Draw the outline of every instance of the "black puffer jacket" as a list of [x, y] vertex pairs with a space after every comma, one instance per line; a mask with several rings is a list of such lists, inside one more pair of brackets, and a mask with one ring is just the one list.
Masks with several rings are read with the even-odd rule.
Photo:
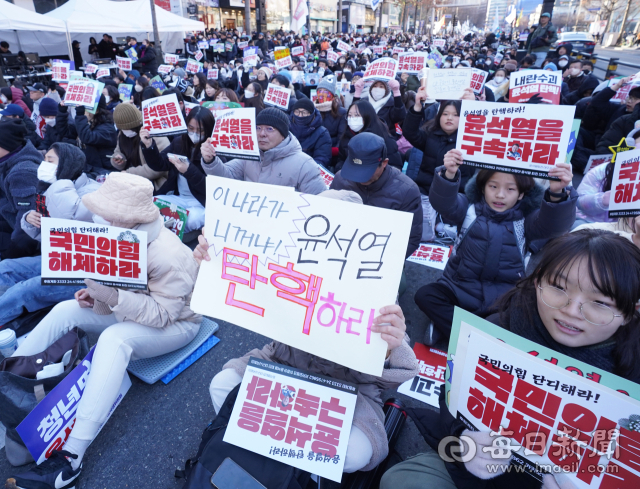
[[616, 103], [609, 101], [615, 96], [616, 92], [607, 86], [605, 88], [593, 95], [590, 102], [586, 108], [582, 121], [582, 127], [600, 134], [606, 132], [610, 127], [612, 123], [620, 117], [628, 114], [625, 103]]
[[296, 116], [291, 114], [290, 119], [291, 123], [290, 127], [290, 131], [298, 140], [304, 152], [313, 158], [316, 162], [327, 168], [331, 160], [331, 140], [328, 132], [322, 123], [322, 118], [317, 108], [314, 113], [309, 116], [312, 120], [308, 125], [298, 125], [296, 122]]
[[347, 110], [343, 107], [338, 107], [338, 116], [334, 117], [330, 111], [326, 112], [321, 112], [323, 119], [323, 125], [328, 131], [330, 135], [332, 147], [338, 147], [340, 141], [347, 128], [347, 116], [346, 118]]
[[419, 246], [423, 227], [423, 214], [419, 189], [413, 181], [399, 170], [393, 167], [387, 166], [379, 179], [371, 185], [366, 186], [344, 179], [339, 171], [336, 175], [330, 187], [336, 190], [347, 190], [354, 191], [362, 197], [364, 204], [376, 207], [408, 212], [413, 214], [412, 226], [406, 253], [406, 257], [410, 256]]
[[[401, 96], [394, 97], [392, 93], [386, 102], [377, 112], [378, 117], [387, 125], [389, 132], [394, 139], [398, 140], [401, 136], [396, 131], [395, 124], [404, 121], [407, 114], [407, 111]], [[375, 106], [370, 95], [361, 98], [367, 100]], [[389, 95], [390, 91], [388, 87], [385, 96]], [[354, 97], [354, 101], [359, 100]]]
[[[456, 181], [450, 181], [441, 176], [445, 166], [438, 168], [429, 195], [431, 205], [444, 219], [457, 225], [462, 239], [457, 246], [456, 254], [449, 261], [439, 282], [449, 287], [455, 294], [462, 308], [475, 314], [484, 315], [497, 299], [512, 288], [525, 274], [525, 265], [521, 245], [526, 253], [529, 243], [535, 240], [552, 238], [569, 231], [575, 220], [577, 191], [570, 188], [569, 197], [562, 202], [551, 203], [548, 195], [538, 184], [531, 190], [512, 208], [503, 212], [497, 212], [491, 209], [484, 199], [482, 189], [477, 188], [475, 177], [469, 181], [466, 188], [466, 195], [458, 193], [460, 170], [456, 176]], [[524, 221], [524, 235], [519, 242], [516, 236], [516, 221]], [[470, 205], [474, 207], [476, 218], [470, 223]]]
[[144, 52], [133, 66], [134, 69], [138, 69], [141, 73], [150, 72], [153, 76], [157, 75], [157, 71], [159, 64], [157, 57], [156, 51], [148, 45], [147, 47], [140, 51], [140, 53]]
[[610, 146], [617, 146], [634, 128], [635, 122], [640, 119], [640, 104], [637, 104], [631, 114], [625, 115], [613, 121], [609, 129], [603, 135], [596, 148], [596, 154], [608, 154], [612, 151], [608, 150]]

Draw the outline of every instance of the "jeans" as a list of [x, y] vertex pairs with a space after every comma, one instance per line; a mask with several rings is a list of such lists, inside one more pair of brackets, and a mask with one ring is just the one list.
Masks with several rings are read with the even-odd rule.
[[529, 55], [536, 60], [534, 66], [537, 67], [541, 67], [542, 63], [543, 63], [547, 56], [548, 52], [531, 52]]
[[4, 292], [0, 297], [0, 325], [5, 324], [20, 316], [25, 307], [30, 313], [73, 298], [75, 292], [83, 287], [78, 285], [70, 286], [41, 286], [41, 256], [27, 257], [0, 261], [0, 292]]

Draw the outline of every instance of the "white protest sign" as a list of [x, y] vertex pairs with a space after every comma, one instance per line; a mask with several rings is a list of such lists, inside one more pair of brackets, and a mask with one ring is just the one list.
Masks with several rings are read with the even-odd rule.
[[203, 50], [201, 49], [206, 49], [209, 47], [209, 43], [205, 40], [201, 40], [203, 41], [198, 41], [197, 45], [198, 49]]
[[341, 481], [358, 391], [356, 386], [320, 375], [251, 357], [246, 369], [223, 440], [229, 443], [266, 457], [337, 482]]
[[327, 51], [327, 59], [328, 61], [336, 63], [338, 60], [338, 56], [337, 52], [333, 51], [329, 51], [328, 53]]
[[371, 331], [372, 322], [382, 306], [395, 303], [413, 214], [350, 203], [290, 191], [279, 186], [257, 184], [224, 178], [208, 176], [205, 226], [211, 260], [202, 263], [191, 305], [194, 311], [228, 321], [310, 353], [371, 375], [381, 376], [387, 345], [380, 335]]
[[157, 72], [163, 74], [168, 74], [172, 71], [173, 67], [167, 64], [163, 64], [159, 66]]
[[340, 51], [348, 52], [351, 50], [351, 46], [348, 44], [342, 41], [339, 41], [337, 45], [337, 49]]
[[398, 72], [403, 73], [416, 74], [420, 73], [422, 69], [424, 69], [426, 65], [427, 55], [426, 53], [403, 53], [398, 55]]
[[433, 45], [437, 48], [442, 48], [445, 46], [446, 42], [446, 40], [444, 39], [434, 39], [433, 41]]
[[110, 70], [106, 68], [100, 68], [96, 73], [96, 79], [98, 79], [102, 77], [105, 77], [110, 76]]
[[376, 80], [387, 81], [395, 79], [398, 66], [398, 62], [392, 58], [385, 57], [374, 61], [367, 66], [363, 79], [364, 81], [371, 80]]
[[152, 136], [162, 136], [182, 134], [187, 132], [187, 127], [180, 108], [176, 94], [170, 94], [142, 101], [143, 127], [148, 130]]
[[279, 107], [284, 109], [288, 109], [290, 96], [291, 92], [289, 88], [284, 87], [275, 85], [270, 83], [266, 92], [264, 100], [265, 104], [274, 106]]
[[611, 162], [614, 154], [608, 153], [610, 154], [596, 155], [591, 155], [583, 172], [585, 175], [592, 169], [603, 164]]
[[512, 73], [510, 77], [509, 94], [509, 103], [525, 103], [536, 94], [543, 98], [544, 103], [559, 105], [561, 96], [562, 74], [560, 71], [553, 72], [548, 70], [525, 70]]
[[484, 90], [485, 83], [488, 76], [488, 72], [479, 69], [473, 68], [472, 70], [472, 74], [470, 88], [472, 88], [475, 94], [482, 94]]
[[69, 82], [69, 64], [61, 62], [52, 62], [52, 80], [60, 82]]
[[211, 139], [211, 143], [214, 147], [218, 156], [224, 156], [230, 158], [239, 158], [260, 161], [260, 155], [258, 147], [255, 119], [255, 108], [235, 108], [217, 111], [215, 125]]
[[412, 379], [405, 382], [398, 387], [398, 392], [428, 404], [435, 407], [439, 407], [439, 399], [440, 391], [443, 387], [445, 377], [447, 354], [446, 352], [416, 342], [413, 349], [419, 364], [419, 373]]
[[320, 174], [328, 189], [330, 186], [334, 179], [335, 175], [329, 171], [320, 164], [316, 163], [320, 171]]
[[190, 58], [187, 63], [185, 70], [188, 73], [195, 74], [201, 71], [203, 66], [204, 65], [196, 60]]
[[128, 57], [122, 57], [116, 56], [116, 61], [118, 68], [124, 71], [131, 71], [132, 69], [132, 59]]
[[242, 42], [238, 42], [238, 49], [243, 49], [248, 46], [248, 41], [244, 41]]
[[275, 61], [275, 65], [278, 70], [282, 70], [293, 64], [292, 58], [290, 55], [283, 58], [277, 59]]
[[504, 57], [504, 54], [502, 53], [497, 53], [495, 56], [494, 63], [496, 66], [500, 64], [500, 63]]
[[197, 51], [194, 55], [195, 59], [198, 61], [200, 61], [203, 57], [204, 56], [202, 52], [201, 51]]
[[294, 56], [299, 56], [304, 54], [304, 47], [302, 46], [295, 46], [291, 48], [291, 54]]
[[377, 46], [373, 46], [373, 53], [378, 55], [382, 55], [384, 51], [386, 46], [384, 45], [381, 45]]
[[177, 64], [179, 61], [179, 55], [175, 54], [169, 54], [165, 53], [164, 56], [164, 63], [172, 65]]
[[516, 173], [542, 178], [548, 178], [548, 172], [556, 164], [565, 160], [575, 112], [575, 106], [555, 106], [539, 104], [508, 104], [463, 100], [462, 103], [456, 148], [462, 151], [465, 164], [493, 170]]
[[94, 64], [88, 63], [85, 68], [85, 73], [88, 74], [95, 74], [98, 69], [98, 65]]
[[400, 47], [394, 47], [392, 51], [392, 54], [398, 54], [398, 55], [404, 52], [404, 48]]
[[41, 269], [41, 285], [84, 285], [84, 279], [89, 278], [108, 286], [133, 289], [145, 289], [147, 282], [147, 232], [138, 230], [121, 228], [78, 221], [43, 217], [41, 230], [42, 242]]
[[[628, 83], [623, 84], [616, 92], [614, 96], [608, 101], [618, 103], [624, 103], [626, 100], [631, 90], [640, 86], [640, 78], [636, 74], [634, 78]], [[619, 82], [621, 78], [617, 77], [618, 78], [612, 78], [609, 82], [608, 87], [611, 87], [615, 85]]]
[[638, 171], [640, 166], [640, 148], [627, 151], [616, 154], [613, 179], [611, 186], [611, 195], [608, 214], [610, 218], [633, 216], [640, 215], [640, 172]]
[[407, 260], [416, 263], [441, 270], [444, 270], [449, 259], [452, 253], [452, 246], [446, 245], [440, 245], [436, 243], [430, 243], [421, 243], [418, 248]]
[[[422, 74], [426, 73], [426, 91], [430, 98], [441, 100], [460, 100], [464, 94], [464, 90], [470, 88], [472, 73], [472, 69], [468, 68], [463, 68], [459, 69], [424, 69]], [[422, 83], [425, 83], [423, 74]]]
[[218, 79], [218, 69], [208, 69], [207, 72], [207, 79]]
[[104, 84], [96, 80], [90, 80], [82, 79], [80, 80], [74, 80], [69, 82], [64, 99], [65, 105], [72, 106], [82, 106], [91, 110], [97, 105], [104, 86]]

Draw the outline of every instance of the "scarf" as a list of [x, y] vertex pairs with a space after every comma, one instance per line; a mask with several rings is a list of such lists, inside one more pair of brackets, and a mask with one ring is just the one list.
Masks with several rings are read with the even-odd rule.
[[327, 112], [331, 110], [333, 101], [328, 101], [326, 102], [320, 103], [316, 103], [315, 105], [316, 109], [320, 112]]
[[372, 96], [370, 92], [369, 94], [369, 101], [373, 107], [376, 113], [378, 113], [381, 108], [385, 105], [391, 96], [392, 92], [389, 90], [386, 96], [382, 97], [379, 101], [374, 101]]

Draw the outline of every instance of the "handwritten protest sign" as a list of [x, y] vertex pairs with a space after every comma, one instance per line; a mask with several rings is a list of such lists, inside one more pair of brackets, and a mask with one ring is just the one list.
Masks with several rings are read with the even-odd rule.
[[255, 108], [235, 108], [218, 111], [215, 118], [215, 125], [211, 139], [211, 143], [214, 147], [218, 156], [223, 156], [231, 158], [239, 158], [259, 161], [260, 159], [255, 122]]
[[194, 58], [198, 61], [200, 61], [204, 56], [202, 52], [201, 51], [197, 51], [194, 55]]
[[185, 70], [188, 73], [194, 74], [200, 72], [203, 68], [203, 64], [199, 62], [196, 60], [190, 58], [187, 63]]
[[639, 176], [640, 158], [640, 149], [633, 149], [617, 155], [614, 168], [614, 172], [611, 187], [611, 196], [608, 214], [610, 218], [633, 216], [640, 215], [640, 180]]
[[398, 55], [398, 72], [402, 73], [417, 74], [421, 72], [421, 70], [425, 68], [426, 64], [427, 57], [427, 53], [403, 53]]
[[437, 349], [416, 342], [413, 349], [419, 364], [419, 373], [412, 379], [405, 382], [398, 387], [398, 392], [428, 404], [435, 407], [439, 407], [439, 396], [445, 380], [445, 376], [447, 353]]
[[275, 85], [270, 83], [266, 92], [264, 100], [265, 104], [285, 109], [288, 109], [289, 104], [289, 100], [291, 92], [289, 88], [284, 87]]
[[348, 52], [351, 50], [351, 46], [343, 41], [339, 41], [337, 45], [337, 49], [340, 51]]
[[548, 172], [557, 163], [565, 161], [575, 110], [575, 106], [554, 106], [538, 104], [506, 104], [463, 100], [462, 103], [456, 148], [462, 151], [465, 164], [493, 170], [523, 174], [541, 178], [549, 178]]
[[89, 63], [87, 63], [87, 65], [85, 67], [85, 73], [88, 74], [95, 74], [98, 69], [98, 65]]
[[123, 52], [134, 62], [136, 62], [139, 58], [138, 59], [138, 54], [135, 48], [131, 47], [131, 48]]
[[202, 263], [191, 305], [195, 311], [222, 319], [361, 372], [381, 376], [387, 345], [379, 334], [371, 332], [372, 322], [381, 306], [395, 303], [412, 217], [409, 213], [348, 203], [284, 190], [279, 186], [266, 185], [208, 176], [205, 227], [212, 260]]
[[177, 96], [173, 94], [162, 96], [142, 101], [143, 123], [143, 127], [148, 130], [152, 136], [164, 136], [182, 134], [187, 132], [187, 127], [178, 103]]
[[116, 56], [116, 61], [118, 68], [124, 71], [131, 71], [132, 69], [132, 61], [130, 58], [126, 57], [122, 57]]
[[169, 65], [167, 64], [163, 64], [159, 66], [157, 71], [161, 74], [169, 74], [173, 68]]
[[445, 46], [446, 42], [446, 40], [444, 39], [434, 39], [433, 41], [433, 45], [438, 48], [442, 48]]
[[104, 86], [104, 84], [95, 80], [90, 80], [83, 79], [79, 80], [74, 80], [69, 82], [64, 100], [66, 106], [81, 106], [93, 110], [97, 105]]
[[252, 357], [246, 369], [223, 440], [263, 456], [337, 482], [341, 481], [358, 391], [357, 386], [316, 374]]
[[52, 63], [52, 80], [60, 82], [69, 82], [69, 74], [70, 68], [69, 64], [62, 62], [58, 61]]
[[386, 57], [373, 61], [366, 69], [363, 79], [364, 81], [371, 80], [376, 80], [387, 81], [395, 79], [396, 73], [397, 73], [398, 63], [396, 59]]
[[131, 97], [133, 85], [123, 83], [118, 86], [118, 91], [120, 95], [120, 98], [122, 101], [129, 100]]
[[106, 68], [102, 68], [96, 71], [96, 79], [101, 79], [99, 78], [110, 76], [110, 70]]
[[317, 163], [318, 167], [320, 171], [320, 174], [327, 187], [328, 189], [336, 176], [321, 165]]
[[183, 238], [185, 226], [188, 218], [189, 211], [183, 207], [177, 205], [177, 204], [169, 202], [158, 197], [154, 197], [154, 204], [159, 208], [161, 216], [162, 216], [165, 222], [173, 219], [171, 230], [174, 233], [182, 240]]
[[484, 87], [486, 80], [488, 76], [488, 72], [479, 69], [473, 68], [472, 70], [472, 74], [470, 88], [472, 88], [475, 94], [482, 94], [484, 91]]
[[208, 69], [207, 72], [207, 79], [218, 79], [218, 69]]
[[543, 98], [544, 103], [558, 105], [560, 101], [562, 80], [562, 73], [558, 71], [554, 72], [546, 70], [525, 70], [512, 73], [510, 77], [509, 94], [509, 103], [525, 103], [536, 94]]
[[302, 46], [291, 47], [291, 54], [294, 56], [299, 56], [304, 54], [304, 47]]
[[418, 248], [407, 260], [416, 263], [441, 270], [444, 270], [449, 259], [452, 253], [452, 246], [444, 245], [440, 245], [436, 243], [430, 243], [421, 243]]
[[422, 73], [422, 84], [426, 86], [426, 90], [429, 97], [439, 100], [444, 100], [461, 99], [464, 94], [465, 89], [470, 88], [472, 73], [472, 69], [468, 68], [463, 68], [459, 69], [424, 69]]
[[102, 284], [121, 288], [138, 289], [145, 289], [147, 282], [147, 234], [143, 231], [128, 229], [64, 219], [42, 218], [41, 285], [63, 285], [84, 284], [84, 279], [90, 278]]
[[165, 53], [164, 56], [164, 63], [171, 65], [176, 65], [179, 61], [179, 55], [175, 54], [169, 54]]
[[[57, 385], [42, 400], [24, 419], [16, 428], [25, 445], [37, 464], [41, 464], [56, 450], [62, 450], [68, 438], [76, 419], [76, 414], [79, 402], [83, 395], [92, 364], [95, 346], [80, 363]], [[118, 395], [107, 416], [105, 424], [128, 391], [131, 385], [131, 381], [126, 371]]]

